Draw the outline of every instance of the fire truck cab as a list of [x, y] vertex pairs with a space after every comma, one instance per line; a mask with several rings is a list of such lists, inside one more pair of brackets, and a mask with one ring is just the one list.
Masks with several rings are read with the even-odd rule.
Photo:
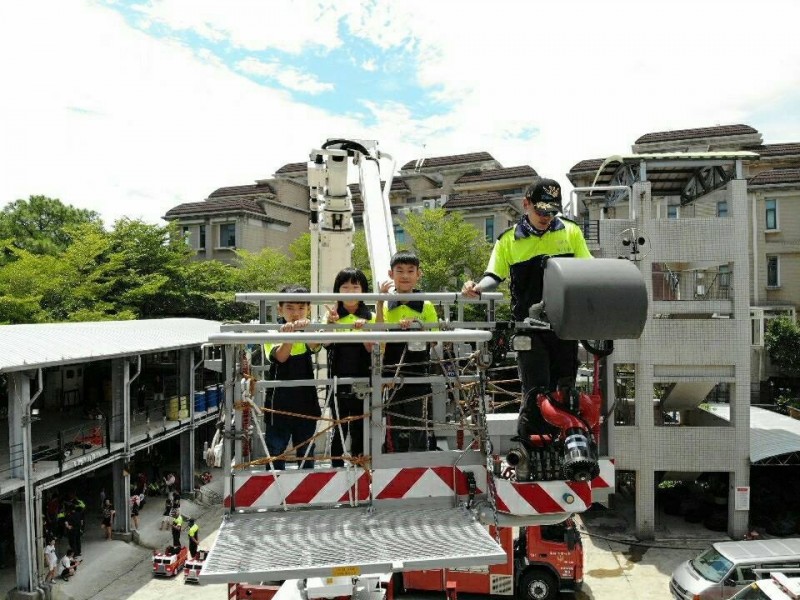
[[[406, 572], [402, 574], [402, 587], [408, 590], [447, 591], [448, 584], [460, 592], [479, 594], [486, 596], [511, 596], [521, 600], [543, 600], [557, 597], [560, 592], [575, 592], [580, 590], [583, 580], [583, 546], [572, 518], [563, 522], [551, 525], [528, 526], [520, 528], [518, 536], [514, 538], [514, 528], [502, 527], [498, 530], [501, 544], [507, 556], [506, 562], [486, 567], [459, 569], [441, 569]], [[495, 534], [493, 526], [490, 533]]]

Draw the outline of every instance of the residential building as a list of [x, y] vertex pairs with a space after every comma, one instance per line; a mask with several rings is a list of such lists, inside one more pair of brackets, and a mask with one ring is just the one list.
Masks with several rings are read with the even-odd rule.
[[[800, 144], [764, 144], [760, 133], [745, 124], [646, 134], [634, 142], [632, 155], [580, 161], [567, 174], [576, 189], [568, 210], [580, 220], [597, 228], [597, 237], [590, 245], [596, 257], [625, 257], [637, 262], [644, 276], [650, 300], [648, 322], [641, 339], [619, 341], [607, 364], [606, 396], [615, 410], [607, 428], [607, 452], [615, 458], [618, 472], [630, 472], [635, 477], [637, 535], [652, 538], [656, 530], [655, 487], [667, 474], [716, 473], [728, 482], [728, 533], [738, 538], [747, 526], [748, 509], [735, 492], [749, 493], [751, 383], [764, 375], [763, 320], [781, 312], [794, 313], [800, 292], [784, 275], [800, 267], [800, 182]], [[712, 418], [700, 405], [715, 398], [728, 402], [728, 419]]]
[[[204, 201], [181, 204], [167, 211], [163, 219], [176, 222], [200, 260], [214, 259], [233, 264], [236, 248], [258, 253], [264, 246], [286, 251], [291, 241], [308, 230], [308, 209], [307, 162], [287, 164], [278, 169], [271, 179], [258, 180], [253, 184], [219, 188]], [[505, 168], [487, 152], [472, 153], [420, 159], [406, 163], [392, 180], [390, 199], [392, 213], [395, 217], [395, 233], [398, 244], [406, 242], [402, 222], [409, 212], [441, 207], [448, 211], [457, 211], [492, 241], [520, 216], [523, 191], [538, 174], [528, 165]], [[349, 186], [352, 192], [355, 224], [360, 227], [363, 208], [358, 184]]]
[[[256, 253], [267, 246], [286, 251], [293, 240], [308, 230], [308, 189], [305, 183], [305, 163], [286, 165], [277, 171], [272, 179], [257, 181], [253, 184], [218, 188], [205, 201], [181, 204], [169, 210], [163, 218], [168, 221], [176, 221], [188, 244], [197, 251], [196, 258], [202, 260], [215, 259], [229, 264], [235, 262], [235, 250], [242, 249]], [[303, 166], [302, 172], [297, 169], [298, 164]]]

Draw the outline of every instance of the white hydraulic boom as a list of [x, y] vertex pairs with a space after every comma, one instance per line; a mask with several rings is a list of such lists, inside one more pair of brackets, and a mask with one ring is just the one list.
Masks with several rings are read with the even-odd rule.
[[[322, 147], [311, 151], [308, 166], [308, 178], [310, 191], [311, 229], [311, 292], [330, 292], [336, 274], [343, 268], [351, 266], [354, 228], [352, 197], [347, 183], [350, 161], [358, 169], [361, 198], [363, 205], [363, 218], [373, 280], [373, 289], [377, 289], [379, 280], [384, 279], [389, 269], [390, 257], [396, 250], [389, 200], [394, 163], [391, 156], [378, 150], [376, 141], [361, 140], [329, 139]], [[385, 176], [385, 184], [382, 191], [380, 162], [383, 158], [391, 161]]]

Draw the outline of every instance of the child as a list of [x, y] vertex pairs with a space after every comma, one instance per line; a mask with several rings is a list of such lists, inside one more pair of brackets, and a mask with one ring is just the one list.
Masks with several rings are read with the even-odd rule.
[[50, 538], [44, 550], [48, 571], [44, 582], [50, 582], [55, 579], [58, 560], [55, 547], [55, 539]]
[[74, 560], [74, 552], [70, 547], [62, 558], [60, 562], [61, 571], [60, 576], [62, 580], [66, 581], [75, 574], [79, 561]]
[[112, 536], [112, 525], [115, 513], [111, 500], [107, 498], [104, 503], [103, 510], [102, 526], [104, 530], [106, 540], [111, 540]]
[[[422, 429], [393, 429], [392, 426], [421, 428], [426, 426], [425, 418], [430, 419], [429, 402], [431, 388], [429, 384], [406, 384], [390, 390], [388, 411], [396, 414], [387, 418], [387, 452], [425, 451], [429, 449], [428, 432]], [[429, 375], [428, 367], [430, 344], [420, 343], [387, 343], [384, 356], [384, 376], [404, 375], [417, 376]], [[410, 328], [413, 322], [437, 323], [438, 319], [433, 303], [420, 301], [390, 301], [385, 316], [386, 323], [398, 323], [404, 329]], [[394, 284], [396, 293], [403, 294], [419, 292], [415, 287], [422, 274], [418, 257], [413, 252], [399, 251], [391, 257], [389, 276]], [[385, 282], [381, 287], [381, 292], [388, 292], [389, 282]], [[382, 313], [384, 303], [378, 302], [378, 314]]]
[[142, 495], [134, 493], [130, 498], [131, 512], [131, 518], [134, 530], [138, 531], [140, 506]]
[[171, 526], [172, 518], [171, 514], [173, 509], [173, 504], [171, 495], [168, 495], [165, 501], [165, 506], [164, 510], [162, 514], [162, 520], [159, 527], [160, 530], [167, 529]]
[[[290, 439], [296, 448], [297, 459], [309, 458], [300, 461], [300, 468], [313, 468], [314, 443], [299, 445], [315, 436], [317, 419], [322, 415], [315, 385], [290, 388], [275, 388], [268, 398], [265, 408], [279, 411], [305, 415], [313, 418], [307, 418], [270, 412], [265, 415], [265, 441], [271, 457], [275, 457], [284, 453], [288, 447]], [[319, 350], [320, 344], [311, 344], [286, 342], [281, 344], [265, 344], [265, 354], [271, 364], [269, 376], [277, 381], [314, 379], [312, 355]], [[291, 332], [301, 330], [309, 325], [310, 302], [284, 301], [278, 303], [280, 332]], [[282, 288], [281, 293], [295, 294], [308, 293], [308, 289], [298, 285], [292, 285]], [[285, 469], [285, 460], [275, 460], [272, 464], [276, 470]]]
[[[371, 343], [338, 343], [328, 346], [328, 355], [329, 377], [369, 377], [371, 368]], [[361, 329], [366, 322], [375, 323], [376, 317], [361, 300], [338, 301], [335, 308], [328, 307], [327, 323], [352, 324], [354, 329]], [[343, 453], [343, 436], [350, 435], [350, 457], [363, 456], [364, 430], [364, 420], [347, 422], [340, 427], [334, 427], [331, 451], [332, 457], [340, 457]], [[354, 394], [351, 385], [338, 385], [337, 390], [337, 398], [331, 400], [331, 410], [335, 419], [342, 419], [353, 416], [364, 414], [363, 400]], [[367, 293], [369, 286], [364, 272], [354, 268], [345, 268], [337, 274], [333, 287], [334, 293]], [[344, 467], [344, 461], [340, 458], [332, 458], [332, 467]]]

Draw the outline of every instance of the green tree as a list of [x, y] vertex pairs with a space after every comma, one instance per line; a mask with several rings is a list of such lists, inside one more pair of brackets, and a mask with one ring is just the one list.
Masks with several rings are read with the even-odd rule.
[[76, 240], [57, 256], [36, 254], [22, 249], [13, 249], [13, 260], [0, 268], [0, 320], [11, 323], [118, 319], [135, 318], [135, 312], [118, 309], [115, 302], [108, 300], [109, 281], [105, 270], [109, 245], [109, 237], [99, 224], [85, 224], [73, 228], [70, 234]]
[[284, 284], [297, 284], [310, 287], [311, 277], [311, 237], [310, 233], [304, 233], [291, 242], [289, 246], [289, 253], [290, 259], [287, 270], [285, 274], [287, 278]]
[[[368, 282], [372, 282], [372, 274], [369, 257], [368, 249], [365, 232], [363, 230], [359, 230], [354, 233], [353, 242], [352, 260], [351, 262], [353, 267], [358, 269], [365, 273]], [[385, 278], [387, 274], [378, 274], [380, 280]], [[374, 292], [378, 290], [371, 290]]]
[[289, 259], [287, 255], [273, 248], [266, 247], [256, 254], [245, 250], [237, 250], [236, 290], [242, 292], [276, 292], [289, 280]]
[[796, 321], [788, 317], [780, 317], [770, 321], [765, 338], [766, 347], [772, 363], [784, 374], [788, 376], [800, 376], [800, 329]]
[[444, 209], [438, 208], [409, 214], [402, 226], [411, 241], [410, 245], [417, 253], [420, 259], [423, 276], [421, 282], [422, 289], [430, 292], [458, 290], [466, 279], [477, 277], [484, 271], [491, 252], [491, 246], [481, 231], [463, 220], [461, 213], [447, 213]]
[[102, 225], [98, 213], [64, 204], [59, 200], [40, 195], [31, 195], [28, 200], [19, 199], [7, 205], [0, 213], [0, 240], [10, 240], [13, 246], [37, 254], [55, 254], [66, 249], [71, 242], [75, 226], [87, 224]]

